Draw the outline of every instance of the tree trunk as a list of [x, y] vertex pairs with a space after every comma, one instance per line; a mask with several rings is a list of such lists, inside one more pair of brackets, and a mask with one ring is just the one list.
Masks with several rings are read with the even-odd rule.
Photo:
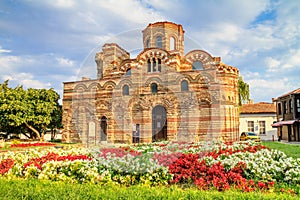
[[40, 141], [43, 141], [44, 140], [44, 136], [45, 134], [44, 129], [41, 134]]
[[54, 141], [54, 139], [56, 135], [56, 129], [51, 129], [51, 141]]
[[47, 133], [47, 129], [46, 124], [42, 130], [41, 135], [40, 141], [41, 140], [45, 141], [44, 140], [45, 134]]
[[28, 136], [27, 134], [22, 132], [22, 134], [28, 138], [30, 138], [30, 133]]
[[41, 139], [39, 131], [38, 131], [33, 127], [30, 125], [26, 123], [25, 122], [26, 127], [33, 131], [41, 142]]

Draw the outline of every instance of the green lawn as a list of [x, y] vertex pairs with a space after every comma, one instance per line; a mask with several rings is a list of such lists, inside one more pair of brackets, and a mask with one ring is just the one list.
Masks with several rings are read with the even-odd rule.
[[235, 191], [231, 190], [223, 192], [213, 191], [203, 191], [195, 188], [183, 189], [177, 186], [169, 186], [153, 187], [137, 185], [128, 187], [123, 186], [109, 185], [85, 184], [72, 184], [61, 182], [57, 182], [33, 180], [14, 180], [0, 179], [0, 199], [6, 200], [23, 199], [48, 199], [46, 200], [55, 199], [61, 199], [59, 200], [68, 199], [76, 200], [87, 199], [103, 199], [107, 200], [112, 199], [127, 199], [131, 200], [140, 199], [144, 200], [165, 199], [173, 200], [174, 199], [215, 199], [213, 200], [221, 199], [225, 200], [238, 199], [261, 199], [298, 199], [299, 196], [286, 193], [258, 192], [244, 193], [246, 192]]
[[300, 143], [299, 145], [283, 143], [279, 142], [262, 142], [263, 145], [272, 149], [276, 149], [281, 151], [285, 153], [288, 156], [295, 158], [300, 158]]

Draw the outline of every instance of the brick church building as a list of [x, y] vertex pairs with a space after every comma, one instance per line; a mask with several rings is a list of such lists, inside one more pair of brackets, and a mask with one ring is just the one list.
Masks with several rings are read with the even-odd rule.
[[113, 43], [104, 44], [101, 52], [96, 53], [95, 58], [97, 69], [97, 79], [84, 78], [80, 81], [64, 82], [63, 107], [63, 142], [80, 142], [87, 144], [96, 145], [102, 143], [146, 143], [164, 140], [177, 141], [208, 141], [214, 139], [221, 139], [225, 141], [234, 141], [239, 139], [238, 79], [239, 72], [237, 68], [224, 64], [219, 57], [214, 57], [206, 51], [198, 49], [184, 53], [184, 31], [182, 25], [170, 22], [156, 22], [147, 26], [142, 32], [143, 42], [143, 50], [135, 58], [131, 58], [129, 53], [117, 44]]

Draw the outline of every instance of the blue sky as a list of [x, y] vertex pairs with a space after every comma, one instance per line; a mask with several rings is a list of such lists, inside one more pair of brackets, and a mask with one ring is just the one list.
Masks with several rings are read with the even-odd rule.
[[1, 0], [0, 5], [0, 82], [10, 79], [10, 86], [22, 85], [26, 88], [53, 88], [62, 96], [63, 82], [78, 80], [83, 76], [96, 77], [96, 65], [93, 60], [94, 54], [106, 42], [117, 42], [133, 55], [142, 48], [141, 31], [150, 23], [158, 21], [170, 21], [182, 24], [185, 31], [185, 37], [186, 49], [195, 48], [204, 50], [215, 56], [220, 56], [224, 63], [238, 68], [245, 81], [250, 85], [251, 98], [256, 102], [264, 101], [271, 102], [273, 98], [300, 87], [300, 2], [296, 0], [255, 0], [251, 1], [245, 0], [185, 0], [45, 0]]

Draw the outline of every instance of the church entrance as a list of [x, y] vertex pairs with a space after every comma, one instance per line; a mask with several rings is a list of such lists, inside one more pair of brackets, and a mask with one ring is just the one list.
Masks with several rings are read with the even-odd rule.
[[107, 119], [104, 115], [101, 119], [100, 128], [100, 141], [107, 141]]
[[154, 107], [152, 111], [152, 142], [162, 141], [163, 140], [167, 140], [167, 117], [166, 110], [163, 106], [159, 105], [158, 105]]

